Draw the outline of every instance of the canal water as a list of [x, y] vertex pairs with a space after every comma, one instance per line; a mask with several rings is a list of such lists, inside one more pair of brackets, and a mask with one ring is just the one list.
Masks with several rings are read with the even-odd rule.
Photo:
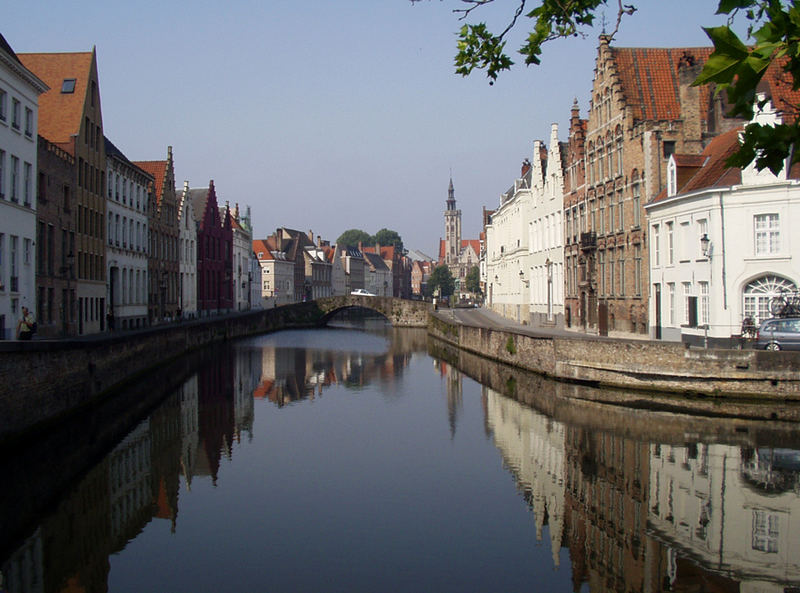
[[23, 467], [4, 477], [5, 487], [47, 502], [20, 535], [0, 548], [1, 592], [38, 592], [415, 591], [445, 592], [590, 591], [594, 592], [727, 591], [773, 593], [800, 590], [800, 446], [794, 425], [690, 417], [591, 404], [590, 398], [574, 399], [574, 387], [533, 378], [531, 383], [514, 372], [433, 347], [423, 331], [371, 327], [359, 330], [337, 328], [274, 333], [216, 350], [139, 423], [58, 492], [40, 493], [44, 475], [27, 475]]

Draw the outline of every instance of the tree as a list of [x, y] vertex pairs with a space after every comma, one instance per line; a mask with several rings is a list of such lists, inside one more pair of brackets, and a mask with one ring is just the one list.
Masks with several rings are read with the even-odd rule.
[[469, 292], [476, 293], [480, 293], [480, 274], [478, 266], [473, 266], [469, 271], [466, 276], [465, 282], [466, 288]]
[[[731, 108], [729, 115], [751, 121], [754, 107], [762, 108], [767, 99], [757, 96], [758, 85], [769, 68], [780, 68], [792, 92], [800, 90], [800, 9], [782, 0], [719, 0], [717, 14], [728, 15], [727, 25], [704, 29], [714, 45], [714, 50], [694, 84], [716, 84], [715, 92], [725, 91]], [[533, 20], [525, 44], [518, 50], [527, 65], [539, 64], [543, 45], [551, 40], [585, 35], [594, 22], [599, 8], [608, 5], [608, 0], [540, 0], [534, 9], [526, 11], [526, 0], [517, 0], [517, 6], [506, 27], [498, 34], [492, 33], [485, 23], [464, 24], [459, 32], [455, 62], [457, 73], [467, 77], [476, 69], [485, 71], [491, 85], [500, 72], [510, 69], [514, 63], [505, 51], [506, 38], [522, 16]], [[800, 104], [794, 102], [774, 106], [788, 116], [781, 124], [773, 126], [753, 123], [746, 126], [741, 147], [728, 161], [729, 166], [744, 167], [754, 161], [759, 170], [767, 167], [775, 173], [780, 172], [787, 157], [790, 164], [800, 161], [796, 147], [800, 139]], [[495, 0], [460, 0], [467, 8], [453, 10], [465, 21], [475, 10], [491, 3]], [[635, 12], [637, 7], [617, 1], [616, 25], [607, 38], [613, 39], [624, 17]], [[731, 28], [739, 17], [748, 21], [748, 45], [741, 41]]]
[[401, 236], [396, 231], [384, 228], [375, 233], [375, 241], [382, 246], [393, 246], [402, 252], [403, 248], [403, 242]]
[[337, 245], [344, 246], [357, 247], [360, 241], [364, 245], [375, 245], [375, 237], [359, 229], [351, 229], [342, 233], [337, 240]]
[[449, 268], [445, 265], [440, 265], [433, 269], [427, 283], [427, 287], [430, 294], [433, 294], [438, 287], [439, 291], [439, 295], [442, 297], [446, 297], [453, 294], [455, 287], [455, 282]]

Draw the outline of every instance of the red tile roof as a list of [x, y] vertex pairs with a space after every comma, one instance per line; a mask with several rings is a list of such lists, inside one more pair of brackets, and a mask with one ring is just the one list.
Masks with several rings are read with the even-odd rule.
[[[702, 154], [691, 158], [681, 155], [681, 159], [688, 174], [683, 176], [684, 181], [679, 177], [679, 186], [675, 194], [684, 194], [712, 187], [725, 187], [741, 184], [741, 168], [728, 168], [725, 163], [728, 157], [736, 151], [739, 145], [738, 138], [741, 128], [737, 128], [724, 133], [714, 138], [704, 150]], [[669, 197], [665, 188], [651, 201], [654, 203], [664, 201]]]
[[133, 164], [137, 166], [155, 178], [154, 186], [155, 195], [158, 203], [160, 203], [162, 197], [168, 161], [164, 160], [160, 161], [134, 161]]
[[[71, 138], [80, 132], [89, 79], [92, 72], [94, 51], [74, 53], [43, 53], [17, 54], [22, 64], [50, 87], [48, 91], [39, 96], [38, 127], [39, 134], [54, 143], [60, 145], [72, 154], [75, 148], [69, 148], [72, 143]], [[63, 79], [76, 79], [74, 93], [61, 93]]]
[[[636, 120], [666, 120], [679, 119], [681, 115], [679, 95], [678, 64], [682, 58], [687, 58], [698, 64], [704, 64], [713, 50], [711, 47], [687, 48], [621, 48], [612, 46], [608, 48], [616, 60], [617, 71], [627, 105], [633, 109], [633, 115]], [[707, 105], [711, 88], [707, 85], [700, 87], [700, 105]], [[701, 110], [701, 117], [705, 117], [705, 110]]]

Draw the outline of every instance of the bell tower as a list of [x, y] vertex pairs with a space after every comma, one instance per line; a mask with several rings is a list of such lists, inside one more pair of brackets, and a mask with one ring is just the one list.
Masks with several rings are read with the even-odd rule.
[[456, 199], [455, 199], [453, 182], [451, 177], [449, 182], [448, 195], [444, 216], [445, 220], [445, 264], [452, 268], [457, 265], [460, 251], [461, 241], [461, 211], [456, 208]]

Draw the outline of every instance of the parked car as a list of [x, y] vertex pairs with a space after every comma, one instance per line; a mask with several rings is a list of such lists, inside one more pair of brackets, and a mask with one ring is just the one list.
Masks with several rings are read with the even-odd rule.
[[359, 289], [352, 290], [351, 295], [358, 296], [372, 297], [376, 296], [376, 295], [364, 289]]
[[800, 318], [774, 318], [763, 321], [758, 330], [756, 339], [755, 348], [769, 350], [800, 350]]

